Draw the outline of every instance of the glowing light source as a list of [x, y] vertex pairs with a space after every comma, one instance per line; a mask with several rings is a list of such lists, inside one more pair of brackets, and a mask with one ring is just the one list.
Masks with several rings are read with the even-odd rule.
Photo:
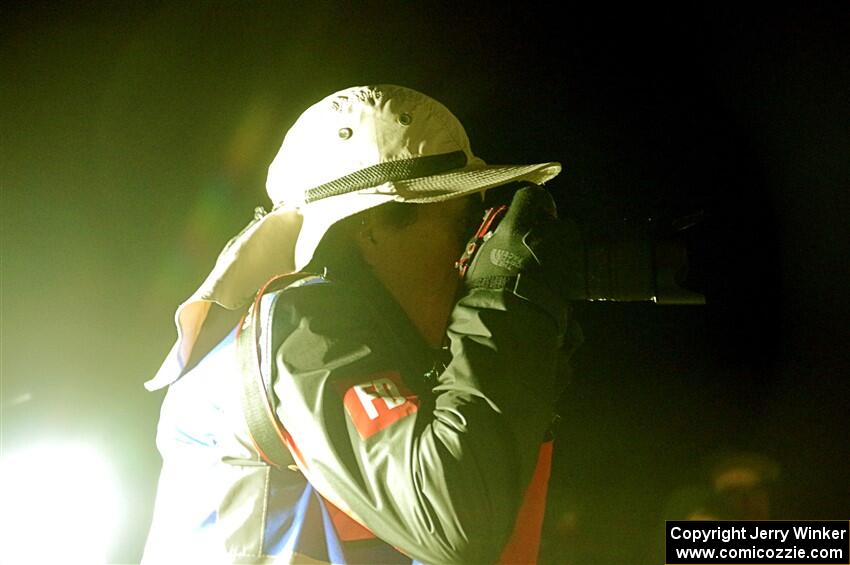
[[94, 450], [86, 446], [70, 444], [44, 445], [4, 455], [0, 461], [0, 563], [105, 563], [112, 538], [118, 524], [120, 508], [114, 476], [108, 463]]

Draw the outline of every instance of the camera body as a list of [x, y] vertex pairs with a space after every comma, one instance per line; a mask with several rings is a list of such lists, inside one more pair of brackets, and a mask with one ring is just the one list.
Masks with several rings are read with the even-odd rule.
[[[569, 218], [561, 218], [566, 236], [558, 258], [569, 266], [569, 275], [556, 284], [563, 285], [564, 295], [574, 301], [613, 301], [626, 302], [649, 301], [659, 304], [696, 305], [705, 304], [705, 295], [690, 287], [688, 248], [682, 234], [700, 222], [700, 214], [693, 214], [664, 224], [650, 218], [623, 221], [613, 225], [597, 226], [581, 229], [576, 221]], [[482, 204], [483, 216], [482, 221], [470, 239], [457, 265], [461, 277], [465, 276], [471, 262], [483, 243], [492, 236], [509, 207], [513, 196], [526, 183], [514, 183], [487, 192]]]

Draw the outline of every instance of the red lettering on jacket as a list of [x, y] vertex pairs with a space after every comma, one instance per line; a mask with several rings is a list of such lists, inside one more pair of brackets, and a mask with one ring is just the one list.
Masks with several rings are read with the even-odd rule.
[[344, 404], [351, 419], [361, 438], [365, 440], [379, 431], [384, 429], [401, 419], [416, 412], [418, 408], [418, 397], [408, 390], [405, 386], [399, 373], [395, 371], [386, 371], [371, 375], [346, 390], [343, 397]]

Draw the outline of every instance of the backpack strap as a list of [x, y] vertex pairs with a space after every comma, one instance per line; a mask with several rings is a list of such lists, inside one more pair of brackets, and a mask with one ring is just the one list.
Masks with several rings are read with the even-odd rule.
[[259, 340], [263, 319], [270, 311], [264, 312], [262, 305], [263, 296], [275, 290], [281, 290], [309, 276], [318, 276], [312, 273], [297, 272], [278, 276], [272, 279], [258, 292], [254, 302], [240, 323], [236, 338], [236, 346], [241, 372], [241, 403], [251, 439], [260, 456], [269, 464], [279, 469], [286, 469], [299, 454], [290, 436], [274, 413], [272, 400], [262, 372]]

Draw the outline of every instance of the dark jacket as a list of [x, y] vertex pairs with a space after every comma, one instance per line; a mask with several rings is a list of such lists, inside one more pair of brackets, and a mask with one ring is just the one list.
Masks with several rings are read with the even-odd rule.
[[291, 470], [275, 470], [262, 461], [250, 439], [239, 404], [239, 371], [232, 334], [171, 387], [164, 401], [157, 442], [164, 460], [154, 519], [145, 553], [146, 561], [192, 558], [250, 562], [369, 562], [484, 563], [533, 559], [537, 554], [550, 451], [542, 449], [559, 392], [558, 367], [563, 358], [557, 318], [566, 312], [549, 312], [506, 291], [476, 289], [461, 298], [453, 310], [445, 350], [434, 351], [426, 345], [400, 307], [370, 274], [362, 272], [341, 279], [312, 277], [263, 297], [262, 363], [273, 392], [275, 413], [291, 438], [294, 457]]

